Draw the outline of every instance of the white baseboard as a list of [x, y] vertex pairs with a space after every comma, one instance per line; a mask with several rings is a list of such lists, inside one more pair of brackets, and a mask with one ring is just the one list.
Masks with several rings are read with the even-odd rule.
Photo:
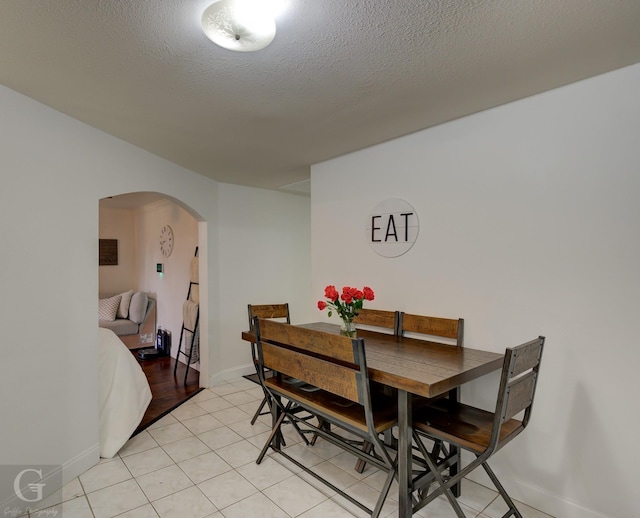
[[[611, 518], [596, 511], [584, 507], [575, 502], [566, 499], [558, 495], [551, 493], [544, 489], [515, 478], [510, 478], [508, 474], [500, 472], [494, 468], [499, 480], [505, 485], [508, 480], [508, 486], [507, 491], [511, 497], [515, 500], [552, 516], [564, 518]], [[484, 486], [495, 491], [495, 488], [484, 471], [477, 469], [466, 477]]]
[[100, 459], [100, 446], [98, 442], [96, 444], [72, 458], [63, 465], [63, 484], [67, 484], [79, 476], [92, 467], [99, 463]]
[[251, 364], [247, 364], [245, 365], [239, 366], [212, 374], [209, 379], [210, 384], [209, 385], [210, 387], [230, 379], [238, 378], [246, 375], [255, 373], [255, 367]]
[[[18, 510], [34, 509], [38, 508], [42, 509], [41, 505], [46, 499], [49, 503], [45, 505], [55, 505], [62, 502], [62, 488], [67, 484], [79, 476], [98, 463], [100, 458], [99, 453], [100, 448], [98, 442], [95, 445], [80, 453], [60, 466], [53, 469], [43, 475], [39, 483], [44, 484], [42, 489], [43, 499], [38, 502], [26, 502], [20, 498], [16, 494], [12, 494], [0, 504], [0, 510], [6, 511], [8, 510], [16, 514]], [[26, 488], [21, 488], [24, 494], [29, 494]], [[31, 465], [36, 469], [37, 465]]]

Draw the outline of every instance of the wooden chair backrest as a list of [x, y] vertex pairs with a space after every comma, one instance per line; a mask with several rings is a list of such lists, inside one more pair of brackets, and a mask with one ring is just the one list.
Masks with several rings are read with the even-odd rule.
[[262, 367], [293, 377], [354, 402], [364, 404], [363, 394], [359, 387], [360, 383], [368, 380], [364, 358], [364, 344], [362, 339], [354, 339], [344, 336], [288, 325], [273, 321], [255, 318], [254, 325], [257, 335], [260, 363]]
[[360, 309], [357, 316], [354, 318], [353, 322], [357, 325], [362, 325], [388, 329], [392, 330], [393, 334], [398, 334], [399, 313], [395, 311], [368, 309]]
[[248, 304], [248, 313], [250, 329], [253, 329], [253, 321], [255, 317], [266, 319], [279, 319], [289, 324], [290, 324], [290, 315], [288, 303], [284, 303], [280, 304], [268, 304], [256, 305]]
[[[500, 425], [521, 412], [525, 412], [522, 422], [524, 428], [527, 424], [531, 414], [545, 338], [541, 336], [535, 339], [516, 347], [507, 349], [502, 371], [499, 394], [496, 409], [493, 435], [498, 435]], [[498, 438], [492, 436], [492, 441]]]
[[407, 332], [417, 333], [437, 337], [455, 340], [457, 346], [463, 346], [464, 331], [464, 319], [453, 319], [412, 314], [400, 312], [399, 317], [399, 334], [403, 335]]

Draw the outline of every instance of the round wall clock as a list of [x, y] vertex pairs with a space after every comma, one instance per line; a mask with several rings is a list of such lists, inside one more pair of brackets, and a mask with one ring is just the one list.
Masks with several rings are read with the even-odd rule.
[[169, 257], [172, 252], [174, 244], [174, 238], [172, 228], [168, 225], [164, 225], [161, 231], [160, 238], [160, 248], [161, 252], [164, 257]]

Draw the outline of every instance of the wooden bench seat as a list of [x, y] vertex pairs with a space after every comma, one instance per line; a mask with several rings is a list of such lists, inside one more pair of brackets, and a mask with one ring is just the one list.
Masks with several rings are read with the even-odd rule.
[[[379, 435], [391, 429], [397, 422], [396, 401], [392, 398], [376, 400], [375, 409], [372, 404], [364, 344], [364, 340], [256, 318], [253, 325], [256, 335], [259, 366], [258, 373], [265, 391], [269, 394], [277, 417], [270, 434], [256, 461], [259, 465], [269, 449], [281, 455], [375, 518], [379, 516], [384, 502], [396, 473], [396, 461], [380, 440]], [[355, 457], [386, 472], [387, 476], [373, 511], [344, 490], [337, 487], [303, 462], [288, 455], [281, 445], [281, 427], [284, 422], [292, 423], [300, 431], [305, 443], [310, 444], [302, 432], [309, 432], [332, 443]], [[301, 408], [318, 418], [318, 425], [298, 415]], [[337, 433], [341, 429], [347, 431], [362, 442], [355, 444], [353, 438]], [[266, 378], [263, 373], [268, 369], [277, 373], [274, 377]]]
[[[294, 401], [317, 414], [341, 421], [366, 433], [368, 429], [363, 406], [354, 402], [321, 389], [315, 390], [310, 390], [308, 385], [292, 384], [277, 377], [273, 377], [265, 380], [266, 386], [287, 398]], [[376, 433], [381, 433], [395, 425], [397, 421], [397, 399], [392, 397], [386, 398], [378, 397], [376, 401], [376, 406], [373, 410], [373, 420]]]

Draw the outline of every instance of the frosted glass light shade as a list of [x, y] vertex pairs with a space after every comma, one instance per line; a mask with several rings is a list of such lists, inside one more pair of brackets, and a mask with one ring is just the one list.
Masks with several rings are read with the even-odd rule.
[[270, 13], [260, 8], [260, 4], [250, 0], [219, 0], [208, 7], [203, 13], [201, 22], [203, 30], [208, 38], [219, 46], [233, 51], [247, 52], [259, 50], [269, 45], [275, 36], [276, 30], [275, 21]]

